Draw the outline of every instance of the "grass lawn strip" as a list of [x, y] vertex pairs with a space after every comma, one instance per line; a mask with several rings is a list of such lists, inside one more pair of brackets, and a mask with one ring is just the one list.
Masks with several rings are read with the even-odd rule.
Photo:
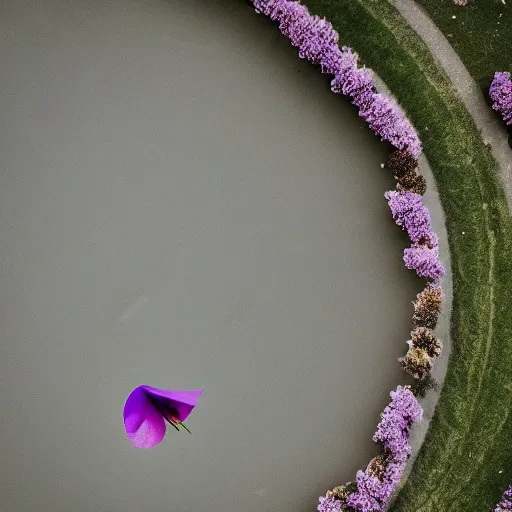
[[383, 0], [306, 0], [306, 4], [312, 12], [326, 17], [339, 32], [343, 43], [351, 46], [361, 55], [361, 61], [376, 71], [398, 99], [417, 128], [437, 183], [445, 213], [452, 261], [454, 296], [452, 319], [453, 351], [442, 394], [423, 447], [411, 474], [392, 510], [409, 512], [488, 510], [494, 506], [512, 477], [512, 423], [510, 413], [512, 402], [512, 292], [512, 229], [504, 194], [499, 181], [497, 166], [474, 124], [444, 73], [436, 64], [425, 45], [409, 27], [393, 6]]

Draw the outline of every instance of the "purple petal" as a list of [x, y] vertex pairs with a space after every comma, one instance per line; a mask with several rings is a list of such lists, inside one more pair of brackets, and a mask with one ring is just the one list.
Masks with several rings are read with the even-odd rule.
[[199, 398], [202, 394], [204, 390], [164, 390], [148, 386], [140, 386], [144, 391], [164, 402], [170, 407], [176, 409], [179, 421], [184, 422], [196, 405]]
[[165, 422], [162, 416], [149, 401], [144, 390], [144, 386], [139, 386], [131, 392], [126, 401], [123, 412], [125, 428], [127, 436], [131, 443], [138, 448], [152, 448], [161, 442], [165, 435], [166, 429]]

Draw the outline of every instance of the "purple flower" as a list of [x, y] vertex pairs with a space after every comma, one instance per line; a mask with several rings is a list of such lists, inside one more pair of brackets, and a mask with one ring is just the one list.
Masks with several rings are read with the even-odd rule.
[[416, 243], [427, 240], [431, 242], [431, 221], [429, 211], [424, 205], [422, 196], [400, 188], [399, 190], [389, 191], [384, 194], [387, 200], [396, 224], [407, 230], [409, 236], [412, 242]]
[[152, 448], [161, 442], [165, 435], [166, 429], [165, 420], [177, 430], [181, 427], [188, 431], [183, 422], [189, 415], [194, 408], [203, 390], [164, 390], [142, 385], [134, 389], [127, 398], [123, 412], [126, 434], [131, 443], [138, 448]]
[[[380, 511], [381, 507], [380, 503], [373, 497], [368, 493], [363, 490], [362, 491], [358, 490], [350, 495], [347, 500], [347, 505], [356, 510], [362, 512], [367, 512]], [[360, 478], [359, 471], [358, 474], [358, 483], [359, 485]]]
[[381, 416], [381, 420], [373, 437], [374, 442], [381, 442], [387, 452], [391, 453], [394, 460], [399, 461], [405, 461], [411, 453], [411, 448], [408, 443], [408, 432], [412, 423], [418, 421], [422, 418], [423, 411], [410, 389], [399, 386], [396, 391], [391, 392], [392, 401], [384, 410]]
[[505, 512], [511, 510], [512, 510], [512, 484], [504, 493], [500, 501], [497, 506], [494, 510], [493, 512]]
[[401, 478], [405, 467], [405, 461], [399, 462], [389, 460], [386, 464], [386, 468], [382, 480], [373, 475], [367, 470], [357, 472], [356, 480], [358, 489], [347, 498], [347, 505], [359, 512], [364, 512], [381, 511], [384, 507]]
[[411, 453], [411, 448], [408, 442], [408, 434], [412, 423], [421, 419], [423, 412], [412, 392], [406, 387], [399, 387], [391, 393], [392, 401], [384, 410], [381, 416], [381, 421], [373, 438], [374, 441], [382, 443], [386, 454], [384, 461], [384, 471], [381, 478], [372, 473], [370, 466], [364, 471], [358, 471], [356, 479], [357, 483], [357, 490], [350, 495], [347, 500], [347, 505], [359, 512], [366, 512], [381, 511], [399, 482], [403, 473], [407, 459]]
[[322, 67], [322, 71], [326, 73], [335, 74], [339, 67], [341, 52], [338, 45], [338, 34], [329, 22], [317, 16], [310, 15], [307, 8], [298, 2], [287, 0], [253, 0], [256, 10], [274, 21], [278, 21], [281, 32], [288, 37], [293, 45], [299, 48], [300, 57]]
[[367, 103], [365, 107], [361, 106], [359, 115], [365, 119], [369, 125], [370, 129], [376, 133], [381, 139], [389, 142], [395, 147], [403, 150], [407, 149], [416, 159], [421, 153], [421, 144], [414, 128], [406, 117], [404, 113], [394, 100], [382, 94], [373, 93], [372, 101]]
[[339, 93], [348, 96], [356, 106], [360, 106], [369, 100], [373, 93], [373, 74], [371, 70], [365, 67], [358, 69], [357, 67], [358, 55], [352, 51], [349, 47], [344, 46], [341, 51], [341, 55], [339, 69], [331, 82], [331, 88], [332, 92]]
[[[444, 275], [445, 271], [439, 257], [439, 249], [436, 243], [432, 246], [415, 244], [408, 248], [404, 249], [404, 254], [403, 259], [406, 267], [409, 269], [415, 270], [419, 277], [427, 277], [436, 281]], [[437, 242], [437, 237], [432, 241]]]
[[332, 497], [319, 497], [319, 503], [317, 507], [317, 512], [341, 512], [341, 506], [342, 502]]
[[399, 149], [408, 150], [416, 159], [421, 153], [421, 143], [414, 128], [394, 100], [376, 92], [372, 80], [372, 70], [357, 67], [357, 56], [349, 47], [338, 48], [339, 35], [328, 21], [317, 16], [310, 14], [307, 8], [296, 0], [252, 0], [257, 12], [261, 13], [278, 22], [281, 31], [299, 51], [299, 56], [316, 65], [320, 65], [322, 72], [334, 75], [331, 85], [332, 92], [346, 94], [359, 109], [360, 116], [368, 122], [369, 126], [382, 140], [386, 140]]
[[512, 125], [512, 83], [509, 72], [496, 72], [490, 86], [489, 93], [490, 97], [493, 101], [492, 108], [501, 114], [506, 124]]
[[445, 274], [445, 270], [439, 259], [438, 237], [431, 229], [431, 223], [429, 211], [424, 205], [422, 196], [403, 189], [393, 190], [384, 193], [392, 212], [396, 224], [407, 230], [409, 236], [414, 245], [404, 250], [404, 261], [407, 268], [415, 270], [420, 277], [428, 277], [436, 281]]

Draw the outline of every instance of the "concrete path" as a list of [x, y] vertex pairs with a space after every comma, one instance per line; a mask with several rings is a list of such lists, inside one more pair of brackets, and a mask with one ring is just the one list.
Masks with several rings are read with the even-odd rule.
[[433, 22], [413, 0], [394, 0], [394, 4], [409, 24], [423, 40], [448, 75], [458, 93], [481, 133], [485, 143], [490, 144], [493, 155], [501, 169], [503, 183], [507, 197], [510, 211], [512, 211], [512, 152], [508, 145], [508, 135], [505, 127], [487, 104], [478, 86], [467, 70], [459, 57], [446, 38]]

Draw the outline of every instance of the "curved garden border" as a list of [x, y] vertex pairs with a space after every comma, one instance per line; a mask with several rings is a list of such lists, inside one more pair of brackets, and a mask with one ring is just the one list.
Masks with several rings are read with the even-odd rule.
[[[385, 194], [396, 223], [407, 231], [412, 243], [411, 247], [404, 250], [404, 261], [407, 267], [416, 271], [419, 276], [432, 280], [417, 298], [413, 320], [417, 327], [411, 334], [409, 352], [400, 360], [405, 370], [422, 382], [429, 374], [433, 359], [441, 353], [441, 344], [431, 331], [437, 323], [442, 299], [440, 280], [445, 272], [439, 258], [439, 240], [431, 228], [430, 214], [424, 205], [422, 195], [426, 190], [425, 179], [416, 173], [417, 159], [421, 153], [421, 143], [415, 130], [398, 105], [390, 98], [377, 92], [373, 82], [371, 69], [357, 67], [357, 55], [347, 47], [339, 48], [337, 34], [330, 23], [316, 16], [310, 15], [306, 7], [294, 0], [251, 0], [257, 11], [278, 22], [282, 33], [299, 49], [299, 56], [321, 67], [322, 72], [334, 75], [331, 85], [332, 92], [347, 95], [373, 131], [396, 149], [388, 163], [398, 182], [397, 189]], [[421, 419], [423, 412], [410, 387], [399, 386], [391, 395], [392, 400], [383, 413], [373, 440], [383, 445], [384, 453], [371, 461], [365, 471], [358, 471], [356, 482], [335, 488], [319, 499], [318, 511], [342, 510], [377, 511], [384, 508], [400, 480], [411, 452], [408, 435], [412, 423]]]
[[500, 176], [500, 169], [468, 111], [446, 74], [426, 46], [393, 5], [393, 0], [303, 0], [314, 13], [329, 18], [350, 44], [356, 47], [366, 62], [372, 65], [407, 110], [422, 137], [443, 207], [452, 265], [453, 301], [450, 326], [453, 348], [438, 405], [412, 471], [392, 508], [397, 511], [423, 511], [453, 510], [457, 512], [492, 509], [509, 484], [512, 467], [510, 405], [512, 397], [512, 344], [508, 342], [512, 327], [512, 311], [506, 305], [512, 303], [512, 225]]

